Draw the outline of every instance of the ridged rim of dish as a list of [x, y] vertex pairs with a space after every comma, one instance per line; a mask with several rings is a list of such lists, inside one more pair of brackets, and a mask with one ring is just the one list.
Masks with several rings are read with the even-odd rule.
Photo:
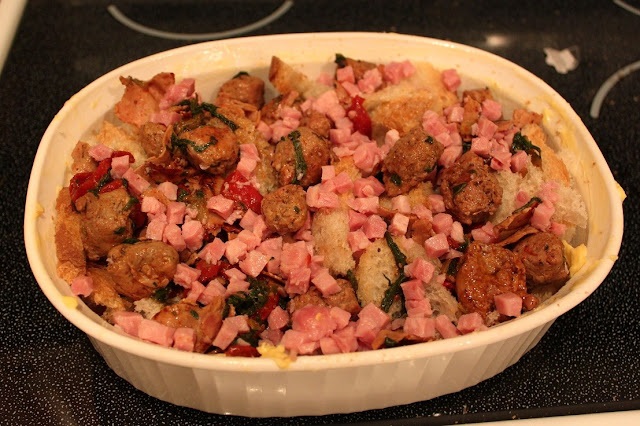
[[[250, 373], [280, 370], [271, 358], [240, 358], [183, 352], [149, 343], [116, 332], [114, 328], [91, 312], [87, 315], [78, 309], [72, 309], [65, 305], [63, 297], [70, 295], [61, 293], [47, 272], [38, 247], [36, 223], [40, 177], [47, 149], [63, 117], [74, 108], [68, 101], [56, 115], [43, 136], [33, 164], [25, 205], [24, 234], [26, 250], [31, 268], [42, 291], [57, 310], [73, 324], [87, 334], [101, 342], [134, 355], [169, 364], [208, 370], [233, 370]], [[582, 281], [567, 294], [536, 310], [526, 314], [514, 321], [510, 321], [484, 331], [442, 340], [380, 350], [342, 354], [299, 357], [287, 367], [289, 371], [302, 371], [329, 368], [346, 368], [422, 358], [484, 346], [521, 334], [554, 320], [587, 298], [603, 281], [613, 266], [622, 240], [622, 204], [613, 194], [608, 201], [613, 217], [620, 217], [620, 222], [612, 223], [607, 243], [603, 250], [605, 254]], [[591, 151], [609, 194], [617, 193], [616, 183], [606, 162], [593, 138], [578, 115], [558, 93], [538, 77], [514, 63], [492, 53], [466, 45], [427, 37], [390, 33], [354, 32], [280, 34], [240, 38], [199, 43], [165, 51], [133, 61], [103, 75], [82, 89], [71, 98], [80, 98], [107, 80], [116, 79], [125, 71], [142, 63], [157, 62], [175, 55], [200, 51], [208, 47], [235, 46], [267, 41], [282, 43], [295, 39], [355, 40], [370, 41], [384, 37], [417, 45], [436, 46], [458, 51], [500, 64], [522, 74], [545, 95], [551, 96], [575, 127], [575, 131], [582, 140], [582, 145]]]

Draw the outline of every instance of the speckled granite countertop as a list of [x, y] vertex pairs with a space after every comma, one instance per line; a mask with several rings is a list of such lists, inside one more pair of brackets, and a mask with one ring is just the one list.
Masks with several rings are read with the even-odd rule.
[[[40, 139], [51, 119], [71, 95], [107, 71], [140, 57], [193, 42], [164, 39], [138, 33], [117, 22], [106, 10], [110, 2], [95, 0], [29, 1], [0, 78], [0, 242], [4, 260], [0, 275], [4, 303], [0, 309], [0, 420], [12, 425], [177, 424], [281, 425], [286, 424], [446, 424], [623, 410], [640, 409], [640, 285], [638, 194], [640, 179], [640, 73], [631, 73], [616, 84], [604, 99], [598, 119], [589, 114], [598, 88], [614, 73], [639, 61], [640, 1], [535, 1], [514, 3], [503, 1], [362, 1], [336, 2], [328, 0], [298, 1], [280, 19], [247, 35], [323, 31], [389, 31], [447, 39], [488, 50], [523, 66], [547, 82], [571, 103], [596, 139], [615, 176], [629, 196], [625, 202], [625, 235], [617, 264], [600, 288], [582, 304], [558, 319], [536, 347], [505, 372], [470, 389], [425, 402], [362, 413], [288, 419], [250, 419], [212, 415], [165, 403], [143, 394], [113, 373], [93, 348], [84, 334], [67, 322], [45, 299], [31, 273], [24, 249], [22, 227], [25, 197], [31, 165]], [[281, 2], [268, 0], [220, 1], [130, 1], [113, 1], [125, 15], [145, 25], [167, 31], [196, 33], [228, 30], [251, 23], [274, 11]], [[580, 61], [577, 68], [564, 75], [545, 63], [544, 47], [559, 49], [570, 48]]]

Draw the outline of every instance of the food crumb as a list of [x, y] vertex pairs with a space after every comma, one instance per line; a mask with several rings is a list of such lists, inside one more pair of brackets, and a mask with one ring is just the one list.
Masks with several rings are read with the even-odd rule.
[[276, 346], [268, 342], [262, 341], [257, 348], [258, 352], [264, 357], [273, 359], [280, 369], [287, 369], [293, 360], [286, 352], [284, 346], [280, 345]]
[[75, 309], [78, 307], [78, 301], [76, 297], [70, 296], [63, 296], [63, 302], [68, 308]]
[[559, 74], [566, 74], [570, 71], [576, 69], [578, 65], [578, 61], [573, 52], [577, 50], [576, 48], [566, 48], [562, 50], [558, 50], [547, 47], [543, 49], [546, 56], [545, 63], [554, 67]]

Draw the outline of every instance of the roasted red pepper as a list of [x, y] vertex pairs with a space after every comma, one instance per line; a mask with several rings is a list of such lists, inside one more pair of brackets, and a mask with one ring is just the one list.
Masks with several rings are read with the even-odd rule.
[[225, 180], [221, 193], [225, 197], [242, 204], [256, 213], [261, 214], [261, 208], [262, 196], [258, 190], [252, 186], [250, 182], [238, 171], [233, 171]]
[[69, 189], [72, 202], [74, 202], [79, 198], [97, 187], [100, 182], [104, 179], [109, 172], [111, 165], [111, 158], [108, 158], [101, 161], [93, 172], [88, 172], [78, 173], [71, 178]]
[[350, 107], [347, 111], [348, 116], [352, 121], [354, 126], [354, 130], [370, 138], [372, 134], [372, 124], [370, 116], [366, 110], [363, 105], [364, 99], [357, 95], [352, 98], [352, 102]]
[[222, 263], [211, 264], [203, 259], [199, 259], [195, 265], [196, 269], [200, 270], [201, 272], [200, 276], [198, 280], [203, 284], [206, 284], [214, 278], [218, 276], [222, 267]]
[[276, 293], [270, 293], [268, 298], [263, 307], [259, 309], [257, 313], [259, 317], [262, 321], [266, 321], [269, 315], [278, 304], [279, 300], [279, 295]]
[[240, 345], [236, 344], [228, 347], [225, 351], [225, 355], [235, 357], [259, 357], [260, 355], [256, 348], [252, 346], [248, 345]]

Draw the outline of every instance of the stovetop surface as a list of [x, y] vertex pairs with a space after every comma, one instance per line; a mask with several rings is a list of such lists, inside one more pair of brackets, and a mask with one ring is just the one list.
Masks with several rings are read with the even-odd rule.
[[[180, 39], [180, 34], [232, 33], [276, 11], [283, 2], [267, 0], [217, 1], [168, 1], [32, 0], [27, 4], [0, 77], [0, 242], [4, 260], [0, 278], [4, 296], [0, 314], [0, 418], [12, 419], [11, 424], [181, 424], [278, 425], [289, 424], [447, 424], [640, 409], [640, 314], [638, 189], [640, 181], [640, 72], [634, 72], [640, 60], [640, 2], [636, 1], [456, 1], [363, 1], [297, 0], [274, 21], [240, 35], [338, 31], [396, 32], [450, 40], [493, 52], [535, 73], [568, 100], [592, 133], [617, 180], [629, 196], [624, 203], [625, 233], [618, 261], [604, 283], [586, 301], [558, 319], [536, 347], [506, 371], [471, 388], [425, 402], [359, 413], [285, 419], [252, 419], [214, 415], [165, 403], [138, 391], [110, 370], [82, 332], [67, 322], [46, 300], [29, 269], [24, 247], [22, 229], [25, 197], [31, 166], [40, 139], [52, 118], [70, 96], [98, 77], [123, 64], [154, 53], [196, 42]], [[579, 60], [577, 68], [564, 74], [546, 63], [544, 48], [569, 49]], [[147, 35], [119, 22], [107, 8], [111, 5], [130, 20], [161, 33]], [[594, 105], [600, 87], [618, 71], [622, 77]]]

